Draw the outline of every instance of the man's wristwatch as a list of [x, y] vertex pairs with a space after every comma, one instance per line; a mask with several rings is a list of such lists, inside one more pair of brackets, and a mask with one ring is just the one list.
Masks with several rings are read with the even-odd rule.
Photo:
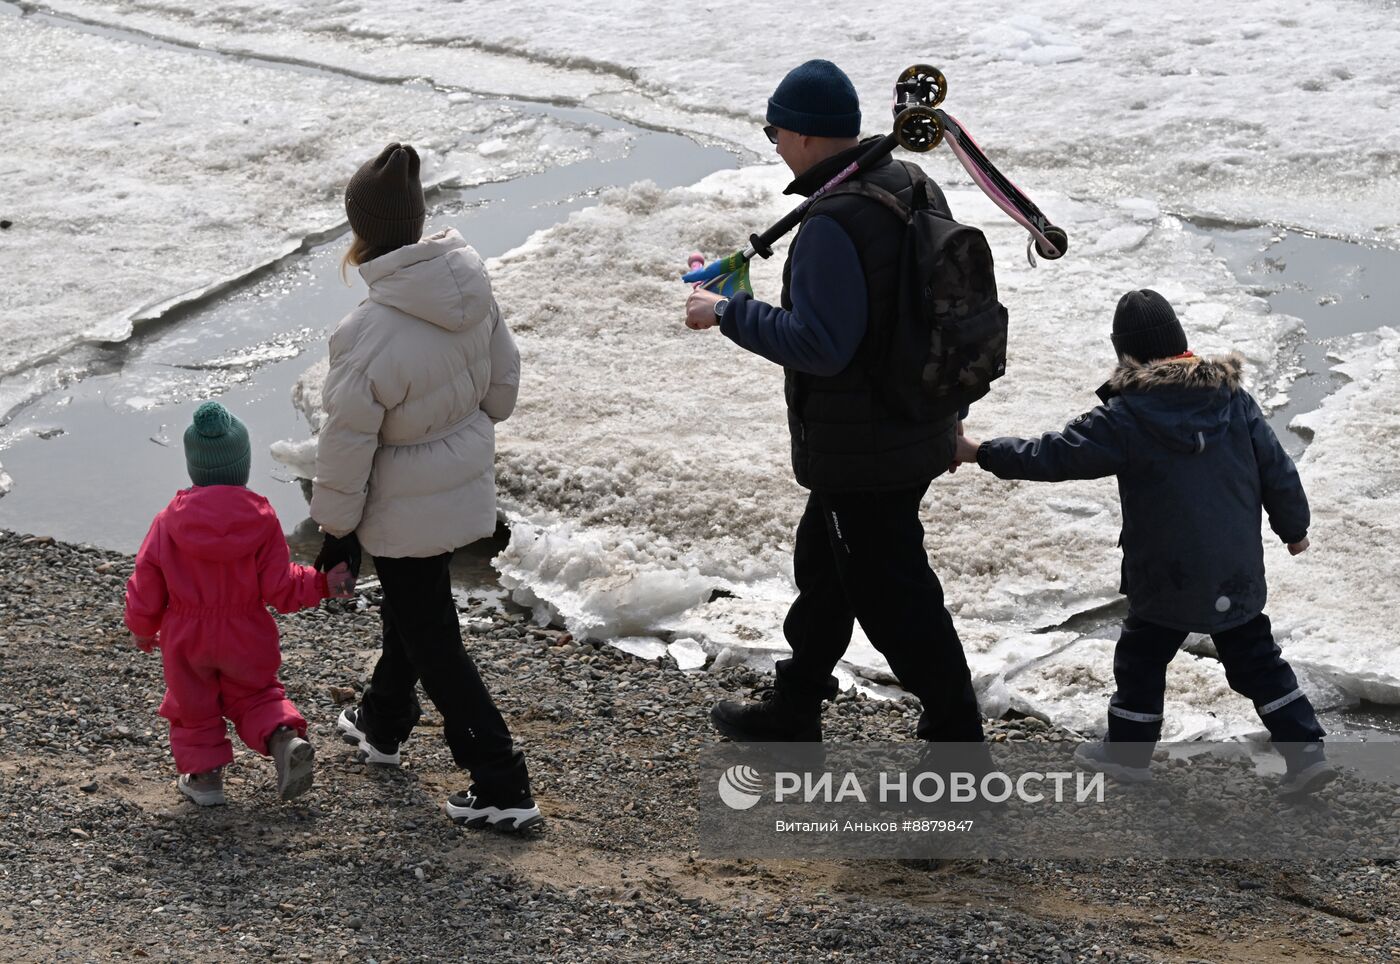
[[730, 302], [730, 298], [721, 298], [714, 303], [714, 313], [717, 320], [721, 320]]

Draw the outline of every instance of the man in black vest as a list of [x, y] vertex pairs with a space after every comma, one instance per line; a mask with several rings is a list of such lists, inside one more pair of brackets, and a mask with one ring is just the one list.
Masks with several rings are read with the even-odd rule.
[[[697, 288], [686, 302], [686, 325], [697, 330], [718, 326], [728, 339], [783, 366], [795, 479], [811, 492], [795, 536], [794, 567], [798, 593], [783, 626], [793, 656], [777, 662], [775, 687], [758, 703], [719, 702], [710, 713], [717, 730], [732, 739], [744, 741], [821, 741], [821, 702], [839, 692], [832, 671], [847, 649], [856, 619], [902, 683], [924, 705], [917, 736], [927, 740], [981, 742], [981, 718], [962, 647], [924, 548], [919, 505], [932, 479], [952, 467], [959, 421], [951, 416], [922, 421], [899, 414], [884, 398], [879, 386], [888, 379], [887, 330], [896, 323], [902, 224], [887, 207], [860, 196], [844, 193], [816, 203], [789, 248], [780, 306], [771, 306], [743, 292], [728, 299]], [[768, 102], [766, 134], [796, 176], [784, 193], [809, 196], [869, 147], [858, 140], [861, 117], [857, 95], [848, 77], [832, 63], [814, 59], [789, 72]], [[886, 157], [857, 176], [909, 202], [913, 192], [911, 166]], [[930, 182], [930, 202], [947, 211], [942, 192]]]

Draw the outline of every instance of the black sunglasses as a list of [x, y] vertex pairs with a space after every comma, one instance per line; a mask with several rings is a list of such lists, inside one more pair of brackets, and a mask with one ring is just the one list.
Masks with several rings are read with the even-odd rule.
[[778, 142], [779, 129], [774, 125], [765, 125], [762, 130], [772, 144], [776, 145]]

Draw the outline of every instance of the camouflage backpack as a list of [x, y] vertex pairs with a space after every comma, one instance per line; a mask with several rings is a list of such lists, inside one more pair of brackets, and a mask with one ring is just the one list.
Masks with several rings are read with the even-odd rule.
[[879, 388], [896, 409], [911, 417], [930, 418], [953, 414], [987, 394], [993, 381], [1005, 373], [1008, 329], [1008, 312], [998, 300], [991, 250], [981, 230], [959, 223], [930, 204], [926, 178], [914, 179], [912, 204], [906, 205], [892, 193], [862, 181], [842, 183], [826, 195], [857, 194], [886, 205], [906, 227], [901, 254], [897, 319], [882, 335], [883, 343], [878, 349], [891, 378]]

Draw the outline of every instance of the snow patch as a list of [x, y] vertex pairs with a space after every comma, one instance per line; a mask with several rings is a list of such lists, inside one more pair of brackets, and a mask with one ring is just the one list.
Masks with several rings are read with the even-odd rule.
[[1400, 573], [1400, 407], [1400, 331], [1384, 327], [1376, 333], [1353, 337], [1338, 344], [1337, 354], [1344, 359], [1337, 369], [1352, 380], [1324, 401], [1317, 410], [1296, 417], [1291, 423], [1311, 430], [1313, 440], [1297, 464], [1313, 510], [1309, 550], [1293, 558], [1273, 534], [1266, 532], [1266, 564], [1269, 574], [1270, 614], [1284, 654], [1293, 664], [1325, 678], [1352, 695], [1379, 703], [1400, 704], [1400, 653], [1394, 626], [1396, 573]]
[[503, 586], [513, 591], [514, 600], [535, 610], [537, 622], [561, 622], [578, 638], [595, 639], [642, 635], [665, 616], [691, 608], [709, 597], [712, 583], [693, 570], [663, 569], [648, 558], [644, 546], [630, 540], [619, 540], [607, 545], [595, 535], [575, 532], [570, 524], [547, 528], [512, 519], [510, 544], [493, 561]]
[[703, 669], [710, 655], [695, 639], [686, 638], [677, 640], [668, 647], [667, 651], [672, 657], [680, 669], [687, 671]]
[[1082, 60], [1085, 55], [1084, 49], [1073, 41], [1072, 37], [1061, 32], [1038, 16], [1021, 14], [975, 30], [969, 38], [973, 49], [990, 59], [1012, 59], [1036, 66], [1066, 63]]
[[318, 440], [311, 438], [299, 441], [283, 440], [275, 442], [269, 447], [270, 453], [274, 460], [287, 467], [295, 478], [311, 480], [315, 477]]

